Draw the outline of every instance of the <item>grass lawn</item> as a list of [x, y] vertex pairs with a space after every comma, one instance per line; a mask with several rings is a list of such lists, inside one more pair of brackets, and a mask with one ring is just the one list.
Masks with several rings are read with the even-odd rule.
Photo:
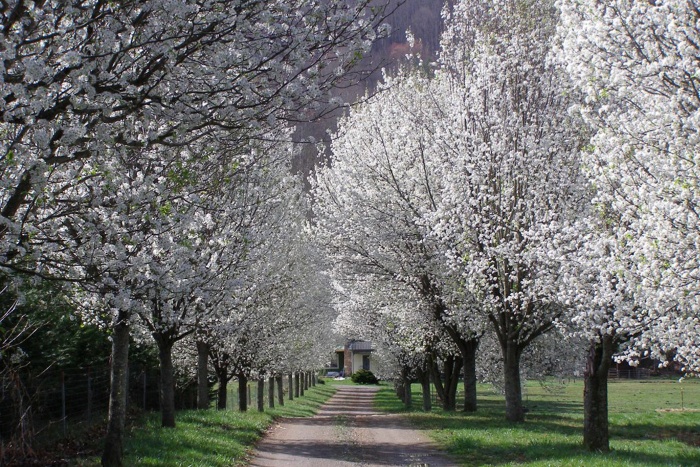
[[430, 413], [420, 412], [421, 396], [419, 384], [412, 387], [414, 408], [407, 412], [389, 387], [381, 389], [376, 401], [377, 407], [385, 411], [406, 412], [417, 427], [429, 430], [433, 439], [463, 465], [592, 466], [700, 466], [700, 381], [684, 380], [681, 384], [676, 380], [614, 381], [609, 384], [609, 415], [612, 452], [607, 454], [591, 453], [582, 448], [582, 434], [583, 412], [582, 404], [583, 384], [579, 381], [564, 383], [551, 381], [544, 386], [537, 382], [528, 382], [524, 388], [523, 398], [529, 411], [523, 424], [514, 424], [505, 420], [504, 398], [485, 385], [480, 385], [478, 390], [479, 410], [474, 414], [444, 412], [437, 407]]

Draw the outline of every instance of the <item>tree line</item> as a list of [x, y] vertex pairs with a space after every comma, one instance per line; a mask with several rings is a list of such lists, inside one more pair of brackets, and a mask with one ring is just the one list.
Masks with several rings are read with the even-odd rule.
[[37, 328], [30, 315], [20, 313], [32, 291], [44, 281], [54, 281], [53, 294], [61, 294], [80, 323], [104, 329], [111, 343], [111, 384], [108, 426], [102, 458], [103, 465], [122, 465], [127, 373], [130, 342], [155, 342], [160, 370], [162, 426], [174, 427], [174, 348], [186, 341], [199, 357], [203, 381], [210, 365], [223, 388], [232, 377], [247, 378], [264, 371], [274, 375], [317, 366], [324, 327], [328, 320], [325, 266], [309, 237], [301, 180], [289, 171], [295, 150], [290, 138], [295, 123], [316, 119], [341, 104], [329, 91], [356, 82], [365, 72], [357, 66], [384, 29], [385, 8], [375, 2], [315, 1], [181, 0], [38, 2], [11, 0], [0, 3], [0, 288], [4, 305], [0, 333], [3, 373], [13, 372], [22, 362], [21, 342]]
[[352, 108], [333, 137], [331, 162], [318, 170], [313, 191], [317, 238], [330, 256], [341, 326], [361, 330], [385, 346], [404, 388], [416, 379], [429, 386], [431, 377], [446, 410], [454, 410], [458, 376], [464, 374], [465, 411], [477, 411], [476, 382], [480, 379], [497, 380], [504, 388], [506, 419], [517, 423], [525, 420], [521, 378], [525, 371], [580, 371], [584, 376], [584, 444], [591, 450], [608, 451], [607, 375], [614, 358], [635, 363], [648, 356], [679, 365], [687, 375], [698, 371], [698, 237], [698, 117], [700, 78], [697, 73], [700, 7], [695, 1], [616, 2], [531, 0], [525, 1], [458, 1], [446, 13], [439, 58], [431, 64], [416, 58], [396, 73], [388, 73], [381, 92]]

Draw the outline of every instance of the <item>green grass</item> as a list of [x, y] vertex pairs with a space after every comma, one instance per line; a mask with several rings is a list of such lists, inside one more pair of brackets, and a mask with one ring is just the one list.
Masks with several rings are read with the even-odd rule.
[[505, 420], [504, 399], [488, 386], [480, 385], [478, 390], [479, 410], [472, 414], [444, 412], [437, 407], [430, 413], [420, 412], [421, 401], [420, 386], [413, 385], [414, 410], [407, 411], [395, 396], [391, 388], [383, 388], [376, 399], [377, 407], [385, 411], [405, 412], [419, 428], [430, 430], [431, 437], [464, 466], [488, 465], [571, 466], [700, 466], [700, 382], [687, 380], [682, 383], [666, 380], [611, 382], [609, 386], [609, 415], [612, 453], [604, 454], [587, 452], [582, 446], [582, 431], [583, 415], [582, 400], [583, 386], [581, 381], [564, 384], [550, 381], [545, 387], [536, 382], [530, 382], [525, 385], [523, 398], [529, 412], [524, 423], [514, 424]]
[[[175, 467], [179, 466], [210, 467], [244, 465], [246, 457], [253, 445], [276, 419], [284, 417], [311, 417], [318, 409], [336, 390], [334, 384], [320, 384], [306, 391], [304, 396], [290, 401], [286, 399], [284, 407], [266, 408], [264, 413], [258, 412], [255, 406], [249, 408], [248, 412], [207, 410], [203, 411], [179, 411], [176, 415], [176, 426], [173, 430], [160, 428], [160, 414], [157, 412], [147, 413], [130, 425], [125, 440], [125, 452], [124, 465]], [[99, 458], [94, 457], [77, 460], [73, 465], [88, 466], [99, 466]]]
[[205, 467], [240, 465], [254, 443], [258, 440], [275, 419], [282, 417], [307, 417], [313, 415], [317, 410], [335, 391], [335, 386], [328, 384], [323, 384], [307, 390], [303, 397], [296, 398], [292, 401], [286, 400], [283, 407], [268, 408], [261, 414], [254, 406], [245, 413], [230, 411], [186, 411], [177, 413], [177, 425], [175, 429], [160, 429], [160, 419], [157, 413], [149, 417], [146, 424], [134, 428], [129, 434], [125, 449], [125, 465], [160, 466], [199, 466]]

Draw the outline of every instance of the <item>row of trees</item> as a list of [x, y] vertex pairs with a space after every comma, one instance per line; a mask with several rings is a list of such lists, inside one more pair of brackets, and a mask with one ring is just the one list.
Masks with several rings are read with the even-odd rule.
[[[319, 168], [314, 189], [317, 235], [331, 257], [343, 319], [368, 322], [367, 332], [387, 344], [404, 374], [433, 372], [445, 408], [452, 410], [460, 365], [465, 376], [465, 410], [476, 410], [476, 360], [480, 347], [498, 348], [508, 421], [524, 420], [520, 375], [522, 356], [554, 331], [586, 343], [584, 444], [592, 450], [608, 450], [607, 409], [607, 374], [614, 355], [634, 362], [648, 354], [665, 361], [670, 354], [689, 374], [698, 371], [698, 195], [698, 56], [700, 6], [693, 1], [617, 2], [532, 0], [525, 2], [497, 1], [461, 1], [445, 11], [446, 22], [439, 61], [429, 65], [419, 61], [387, 79], [383, 92], [350, 111], [333, 140], [331, 166]], [[561, 357], [571, 351], [560, 343]]]
[[[0, 4], [0, 263], [3, 293], [10, 304], [2, 313], [4, 328], [9, 328], [15, 301], [40, 280], [59, 280], [85, 323], [107, 327], [112, 345], [109, 423], [102, 464], [121, 465], [129, 339], [154, 340], [162, 374], [162, 426], [174, 426], [173, 379], [173, 349], [176, 343], [189, 338], [199, 351], [199, 362], [211, 361], [222, 386], [235, 375], [241, 378], [264, 370], [273, 374], [312, 366], [308, 356], [318, 355], [318, 327], [328, 320], [323, 267], [305, 232], [306, 209], [298, 179], [290, 174], [292, 122], [315, 119], [339, 104], [329, 94], [334, 87], [353, 83], [363, 74], [355, 67], [381, 33], [385, 8], [371, 1], [252, 1], [244, 0], [182, 1], [178, 0], [39, 2], [12, 0]], [[3, 366], [19, 341], [3, 334]]]

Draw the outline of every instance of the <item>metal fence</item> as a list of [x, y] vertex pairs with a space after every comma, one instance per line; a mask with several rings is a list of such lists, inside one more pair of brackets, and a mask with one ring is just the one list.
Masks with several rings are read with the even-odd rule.
[[[108, 412], [110, 385], [109, 368], [52, 369], [36, 374], [28, 373], [7, 373], [0, 376], [0, 466], [5, 453], [29, 448], [37, 444], [45, 444], [79, 432], [97, 423], [104, 423]], [[160, 375], [157, 369], [132, 366], [129, 372], [127, 403], [127, 411], [156, 411], [160, 409]], [[176, 409], [196, 408], [196, 381], [179, 381], [176, 393]], [[238, 410], [239, 404], [238, 382], [234, 380], [228, 384], [226, 410]], [[257, 381], [251, 380], [247, 386], [248, 410], [257, 410]], [[216, 387], [211, 387], [211, 408], [218, 406]], [[269, 387], [266, 379], [264, 390], [264, 406], [269, 407]], [[284, 400], [289, 396], [288, 378], [283, 377]], [[275, 383], [274, 399], [277, 404], [277, 387]]]
[[[4, 446], [19, 437], [26, 441], [32, 441], [39, 438], [66, 436], [69, 429], [82, 425], [87, 425], [104, 420], [108, 409], [110, 385], [109, 368], [72, 368], [70, 369], [50, 369], [37, 374], [27, 372], [3, 374], [0, 378], [0, 440]], [[159, 378], [157, 371], [132, 368], [129, 374], [129, 386], [128, 399], [130, 407], [149, 410], [158, 408]]]

